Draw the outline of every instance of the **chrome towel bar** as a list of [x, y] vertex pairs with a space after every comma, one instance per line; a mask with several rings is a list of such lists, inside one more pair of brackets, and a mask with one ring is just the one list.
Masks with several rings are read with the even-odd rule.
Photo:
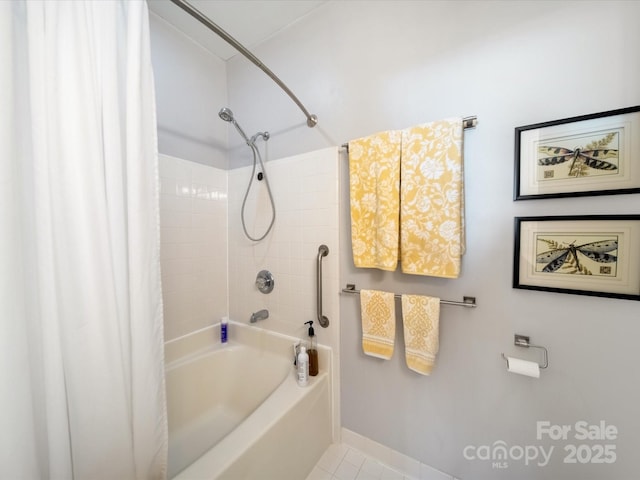
[[[460, 306], [464, 307], [473, 308], [477, 307], [476, 301], [476, 297], [464, 296], [462, 302], [458, 301], [442, 300], [441, 298], [440, 303], [442, 305], [449, 305]], [[346, 287], [342, 289], [342, 293], [354, 294], [359, 295], [361, 290], [357, 290], [355, 284], [347, 284]], [[401, 294], [394, 294], [394, 298], [401, 298]]]
[[[470, 129], [472, 128], [476, 128], [478, 123], [477, 116], [471, 116], [467, 117], [462, 118], [462, 125], [464, 130]], [[340, 148], [344, 148], [348, 150], [348, 142], [342, 144]]]

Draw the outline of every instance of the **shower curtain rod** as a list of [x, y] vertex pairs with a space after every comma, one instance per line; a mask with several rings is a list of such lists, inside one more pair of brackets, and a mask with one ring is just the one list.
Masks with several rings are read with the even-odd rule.
[[267, 67], [254, 55], [234, 38], [185, 0], [170, 0], [176, 5], [211, 30], [236, 49], [265, 73], [291, 98], [302, 111], [307, 119], [307, 126], [311, 128], [315, 126], [318, 122], [318, 117], [314, 114], [310, 114], [301, 102], [285, 84]]
[[[476, 127], [478, 122], [477, 120], [477, 116], [470, 116], [468, 117], [464, 117], [462, 120], [462, 125], [464, 130], [474, 128]], [[348, 143], [343, 143], [340, 148], [344, 148], [348, 150]]]

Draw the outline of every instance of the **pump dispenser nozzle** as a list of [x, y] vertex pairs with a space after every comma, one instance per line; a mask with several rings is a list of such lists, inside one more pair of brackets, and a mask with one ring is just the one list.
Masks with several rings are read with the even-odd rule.
[[306, 324], [304, 325], [309, 324], [308, 333], [309, 336], [311, 337], [315, 336], [315, 334], [313, 326], [313, 321], [308, 321], [304, 323]]

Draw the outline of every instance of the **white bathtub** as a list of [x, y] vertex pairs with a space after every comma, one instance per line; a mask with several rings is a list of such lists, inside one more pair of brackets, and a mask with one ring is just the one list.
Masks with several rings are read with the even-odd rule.
[[169, 478], [181, 479], [278, 480], [300, 480], [305, 478], [331, 442], [331, 410], [329, 377], [330, 349], [319, 347], [320, 373], [305, 387], [299, 387], [295, 379], [292, 345], [298, 339], [268, 332], [259, 328], [229, 322], [229, 342], [225, 345], [219, 344], [219, 326], [210, 327], [165, 344], [167, 397], [169, 425]]

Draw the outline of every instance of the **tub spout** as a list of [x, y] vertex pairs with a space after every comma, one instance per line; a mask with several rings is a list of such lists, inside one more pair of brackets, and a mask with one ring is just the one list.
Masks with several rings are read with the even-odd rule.
[[256, 323], [257, 321], [266, 319], [270, 316], [268, 310], [264, 309], [259, 311], [252, 314], [250, 318], [250, 323]]

